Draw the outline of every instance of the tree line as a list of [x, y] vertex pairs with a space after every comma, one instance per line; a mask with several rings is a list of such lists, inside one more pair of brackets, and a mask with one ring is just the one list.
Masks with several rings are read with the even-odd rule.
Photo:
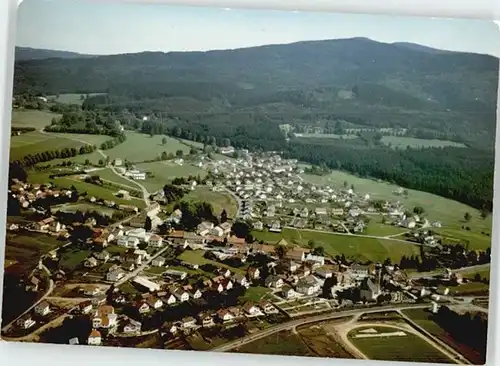
[[22, 165], [26, 167], [32, 167], [39, 163], [42, 163], [57, 159], [62, 159], [74, 157], [79, 155], [89, 154], [93, 152], [98, 148], [94, 145], [84, 145], [79, 148], [71, 147], [73, 148], [66, 148], [54, 150], [49, 150], [33, 154], [29, 154], [25, 156], [19, 160], [14, 161], [14, 163]]

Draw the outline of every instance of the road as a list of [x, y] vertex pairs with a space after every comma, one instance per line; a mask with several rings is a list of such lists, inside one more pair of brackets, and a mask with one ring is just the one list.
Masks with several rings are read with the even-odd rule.
[[383, 311], [400, 310], [418, 308], [428, 308], [430, 304], [419, 304], [411, 305], [405, 304], [400, 306], [394, 305], [372, 308], [356, 309], [319, 315], [307, 318], [289, 321], [247, 336], [212, 349], [211, 351], [220, 352], [226, 352], [251, 342], [285, 330], [290, 330], [301, 325], [351, 316], [359, 316], [365, 313], [374, 313]]
[[142, 271], [157, 257], [164, 253], [166, 250], [170, 248], [169, 246], [165, 246], [164, 248], [159, 251], [159, 252], [152, 256], [144, 262], [137, 268], [133, 271], [129, 273], [124, 277], [115, 283], [114, 286], [117, 287], [129, 280], [131, 278], [136, 276]]
[[[479, 271], [490, 268], [490, 263], [485, 263], [487, 264], [483, 264], [465, 267], [460, 268], [456, 269], [452, 269], [451, 272], [454, 273], [465, 271]], [[419, 272], [410, 274], [409, 277], [411, 279], [416, 279], [420, 278], [431, 277], [442, 273], [442, 270], [435, 270], [437, 271], [423, 272]]]
[[[29, 312], [48, 297], [53, 291], [54, 289], [54, 283], [52, 279], [50, 279], [49, 282], [49, 286], [47, 290], [44, 295], [26, 310], [20, 315], [2, 328], [2, 332], [6, 332], [15, 322]], [[50, 278], [51, 274], [46, 266], [42, 265], [42, 269], [49, 275]]]

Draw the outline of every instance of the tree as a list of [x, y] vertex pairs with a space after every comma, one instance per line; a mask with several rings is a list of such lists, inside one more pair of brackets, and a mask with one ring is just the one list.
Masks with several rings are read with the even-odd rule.
[[225, 209], [223, 209], [222, 213], [221, 211], [220, 222], [222, 223], [227, 222], [228, 217], [227, 213]]
[[247, 223], [240, 221], [238, 221], [233, 224], [231, 229], [233, 233], [236, 237], [242, 238], [246, 238], [249, 235], [250, 229], [249, 225]]
[[102, 159], [101, 159], [98, 161], [98, 165], [101, 166], [105, 165], [104, 164], [104, 160]]
[[183, 151], [179, 149], [180, 150], [177, 150], [175, 154], [177, 158], [178, 157], [182, 157], [183, 155]]
[[344, 129], [343, 131], [342, 125], [340, 121], [337, 121], [335, 125], [334, 132], [334, 134], [339, 135], [343, 135], [344, 133]]
[[421, 215], [425, 212], [424, 211], [423, 207], [419, 206], [415, 206], [417, 207], [414, 207], [413, 212], [414, 213], [417, 215]]
[[164, 137], [162, 139], [162, 145], [166, 145], [167, 141], [167, 139], [168, 138]]
[[315, 241], [313, 240], [309, 240], [308, 242], [308, 246], [310, 249], [314, 249], [316, 245]]
[[144, 228], [147, 231], [151, 231], [152, 227], [152, 221], [149, 215], [147, 215], [146, 218]]
[[348, 187], [348, 182], [346, 181], [343, 182], [343, 187], [346, 188]]
[[464, 215], [465, 222], [466, 220], [467, 222], [471, 220], [471, 214], [468, 212], [467, 211]]
[[315, 247], [312, 251], [313, 255], [324, 256], [325, 254], [325, 252], [324, 247], [320, 246]]
[[287, 250], [286, 246], [280, 245], [276, 247], [275, 252], [278, 257], [278, 258], [282, 259], [286, 256]]

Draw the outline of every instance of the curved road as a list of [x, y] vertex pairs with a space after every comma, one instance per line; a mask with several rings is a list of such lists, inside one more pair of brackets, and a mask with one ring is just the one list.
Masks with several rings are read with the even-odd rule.
[[268, 336], [284, 330], [289, 330], [301, 325], [323, 321], [345, 317], [352, 316], [358, 316], [367, 313], [374, 313], [384, 311], [388, 311], [418, 308], [428, 308], [430, 304], [418, 304], [412, 305], [404, 304], [396, 307], [395, 305], [371, 308], [356, 309], [314, 316], [302, 319], [294, 320], [281, 324], [275, 326], [254, 334], [252, 334], [237, 340], [211, 349], [211, 351], [220, 352], [226, 352], [243, 345]]

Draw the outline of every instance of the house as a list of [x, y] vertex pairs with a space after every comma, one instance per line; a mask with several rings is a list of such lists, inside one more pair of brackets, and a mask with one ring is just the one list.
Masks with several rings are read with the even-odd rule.
[[55, 220], [55, 218], [54, 217], [50, 217], [43, 220], [34, 223], [34, 229], [38, 231], [42, 231], [44, 232], [49, 230], [50, 226]]
[[281, 295], [282, 293], [283, 298], [288, 299], [295, 297], [295, 292], [292, 288], [288, 286], [284, 286], [281, 290]]
[[35, 313], [39, 315], [44, 316], [50, 313], [50, 306], [48, 302], [44, 301], [43, 301], [36, 305], [35, 308]]
[[59, 269], [54, 273], [54, 279], [58, 281], [64, 280], [66, 278], [66, 274], [63, 270]]
[[277, 233], [281, 232], [281, 223], [278, 221], [274, 221], [269, 229], [269, 231], [273, 232], [277, 232]]
[[146, 173], [138, 171], [139, 170], [130, 170], [125, 173], [125, 175], [133, 179], [134, 180], [145, 180], [146, 178]]
[[88, 314], [92, 309], [92, 302], [90, 301], [85, 301], [79, 304], [79, 309], [82, 314]]
[[249, 267], [247, 271], [248, 278], [251, 280], [255, 280], [260, 278], [260, 270], [257, 268], [253, 267]]
[[293, 273], [294, 272], [296, 272], [299, 267], [299, 265], [293, 261], [291, 260], [290, 260], [287, 265], [287, 270]]
[[231, 223], [226, 221], [226, 222], [220, 224], [219, 226], [223, 231], [223, 235], [228, 235], [230, 233], [232, 226], [232, 224]]
[[40, 279], [34, 276], [31, 276], [25, 286], [25, 290], [34, 292], [38, 291], [38, 288], [40, 284]]
[[242, 275], [237, 273], [237, 274], [234, 275], [233, 278], [234, 283], [238, 284], [238, 285], [246, 287], [248, 284], [248, 282], [245, 276]]
[[156, 267], [162, 267], [165, 263], [165, 258], [161, 256], [159, 256], [152, 260], [152, 265]]
[[149, 312], [150, 310], [150, 306], [144, 301], [140, 301], [136, 304], [136, 308], [140, 315], [141, 314], [145, 314]]
[[107, 239], [103, 237], [98, 237], [93, 239], [93, 243], [96, 247], [103, 248], [107, 247], [108, 243]]
[[98, 286], [90, 285], [83, 289], [83, 292], [85, 296], [95, 296], [101, 293], [101, 288]]
[[371, 278], [367, 277], [362, 282], [360, 288], [360, 296], [363, 301], [373, 301], [377, 299], [381, 292], [380, 285], [375, 281]]
[[210, 235], [218, 237], [222, 237], [224, 235], [224, 231], [220, 226], [216, 226], [210, 230]]
[[163, 305], [163, 301], [153, 296], [150, 296], [146, 301], [148, 305], [152, 308], [156, 310], [161, 308]]
[[125, 333], [129, 333], [127, 334], [134, 333], [138, 333], [141, 331], [142, 325], [141, 323], [132, 319], [129, 319], [125, 325], [123, 331]]
[[296, 291], [302, 294], [307, 295], [312, 295], [320, 290], [320, 285], [319, 283], [313, 276], [309, 275], [299, 280], [296, 287]]
[[265, 280], [265, 285], [266, 287], [275, 288], [281, 288], [283, 285], [284, 284], [282, 279], [280, 277], [273, 275], [269, 275]]
[[125, 273], [124, 271], [120, 269], [116, 269], [107, 273], [106, 276], [107, 281], [115, 282], [118, 281], [124, 277], [125, 277]]
[[333, 276], [333, 272], [331, 269], [323, 267], [321, 267], [315, 270], [315, 274], [319, 277], [326, 279], [326, 278], [330, 278]]
[[285, 256], [285, 259], [287, 259], [299, 262], [303, 262], [305, 259], [305, 254], [304, 250], [300, 249], [293, 249], [289, 251], [288, 251]]
[[315, 214], [318, 216], [326, 216], [327, 214], [327, 210], [326, 208], [322, 208], [318, 207], [319, 208], [315, 208]]
[[131, 237], [124, 235], [122, 235], [117, 237], [117, 245], [120, 246], [130, 248], [137, 248], [137, 247], [140, 243], [140, 242], [139, 238], [132, 236]]
[[164, 323], [161, 328], [166, 332], [170, 333], [171, 334], [176, 334], [178, 330], [178, 328], [176, 324], [172, 323], [167, 321], [167, 322]]
[[214, 228], [214, 224], [213, 223], [208, 221], [203, 221], [205, 222], [201, 222], [197, 227], [196, 233], [199, 235], [204, 236], [208, 235], [213, 228]]
[[264, 313], [269, 314], [277, 313], [278, 311], [269, 301], [263, 300], [259, 302], [258, 305], [264, 312]]
[[416, 227], [416, 220], [413, 218], [406, 218], [401, 224], [401, 226], [406, 227], [404, 228], [412, 229]]
[[69, 338], [68, 344], [71, 345], [79, 345], [79, 341], [78, 337], [74, 337], [70, 339]]
[[191, 293], [192, 298], [194, 299], [198, 299], [202, 297], [202, 292], [198, 289], [195, 290], [195, 291]]
[[214, 325], [213, 317], [211, 315], [204, 313], [202, 313], [198, 315], [198, 318], [200, 322], [203, 327], [210, 327]]
[[149, 245], [153, 247], [158, 248], [162, 247], [163, 243], [163, 240], [161, 236], [154, 234], [153, 236], [152, 234], [149, 240]]
[[258, 307], [256, 307], [252, 302], [248, 302], [243, 305], [243, 309], [247, 315], [252, 316], [256, 316], [261, 315], [261, 313]]
[[304, 207], [301, 211], [299, 215], [303, 218], [307, 218], [309, 215], [309, 211], [307, 207]]
[[228, 291], [232, 289], [233, 288], [233, 284], [231, 280], [226, 278], [219, 282], [223, 287], [224, 290]]
[[217, 282], [213, 282], [211, 286], [211, 290], [215, 292], [222, 293], [224, 291], [224, 287], [221, 283]]
[[100, 252], [96, 255], [97, 259], [107, 262], [110, 258], [110, 253], [105, 250], [104, 250]]
[[100, 345], [101, 343], [101, 333], [98, 331], [94, 329], [93, 329], [90, 334], [88, 338], [87, 343], [89, 345]]
[[189, 300], [189, 293], [184, 290], [180, 288], [178, 288], [174, 290], [173, 289], [172, 293], [176, 298], [177, 300], [181, 302], [185, 302]]
[[310, 253], [308, 253], [305, 257], [305, 261], [309, 261], [317, 263], [321, 266], [324, 266], [325, 262], [325, 257], [317, 255], [314, 255]]
[[231, 321], [234, 319], [234, 315], [227, 309], [221, 309], [217, 311], [217, 316], [223, 323]]
[[161, 298], [162, 301], [168, 305], [172, 305], [176, 303], [176, 298], [173, 294], [169, 293], [167, 295]]
[[94, 297], [91, 301], [93, 305], [97, 306], [102, 305], [106, 303], [106, 295], [101, 295]]
[[182, 319], [181, 324], [182, 328], [187, 329], [192, 328], [196, 326], [196, 319], [190, 316]]
[[136, 276], [133, 280], [134, 283], [146, 289], [150, 292], [160, 291], [160, 285], [144, 277], [140, 276]]
[[230, 277], [231, 275], [231, 271], [229, 269], [225, 268], [219, 268], [217, 271], [218, 275], [222, 276], [226, 278]]
[[191, 269], [195, 270], [199, 269], [199, 265], [195, 263], [182, 262], [181, 264], [186, 267]]
[[171, 277], [175, 278], [179, 280], [183, 280], [187, 277], [187, 273], [182, 271], [172, 270], [167, 270], [166, 272], [165, 270], [165, 275]]
[[263, 223], [261, 221], [257, 221], [253, 223], [253, 227], [255, 230], [262, 231], [263, 229]]
[[35, 322], [29, 314], [26, 315], [17, 320], [17, 325], [23, 329], [28, 329], [35, 325]]
[[351, 277], [358, 281], [363, 279], [369, 276], [369, 267], [363, 265], [355, 264], [351, 266], [350, 271]]

